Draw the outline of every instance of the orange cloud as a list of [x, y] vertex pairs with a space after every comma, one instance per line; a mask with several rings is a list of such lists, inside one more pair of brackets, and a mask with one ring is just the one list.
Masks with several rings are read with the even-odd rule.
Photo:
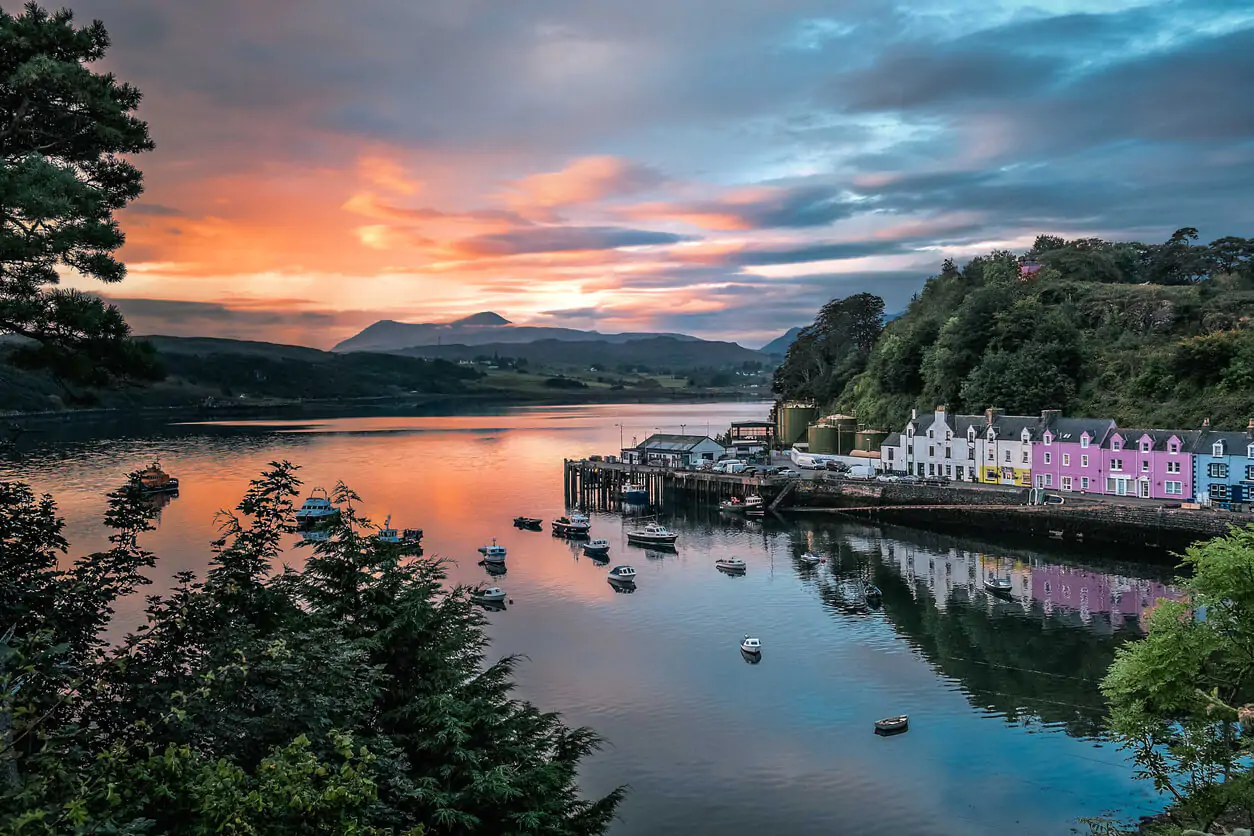
[[549, 209], [590, 203], [608, 198], [633, 194], [661, 183], [663, 179], [653, 170], [613, 156], [593, 156], [578, 159], [562, 170], [531, 175], [511, 183], [507, 198], [520, 212]]
[[416, 194], [422, 186], [422, 182], [410, 178], [403, 167], [395, 160], [381, 156], [363, 156], [358, 159], [357, 168], [368, 181], [374, 185], [404, 195]]

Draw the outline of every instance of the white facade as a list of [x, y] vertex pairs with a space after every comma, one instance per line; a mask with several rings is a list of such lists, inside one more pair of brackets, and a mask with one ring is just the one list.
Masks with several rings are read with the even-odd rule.
[[727, 454], [727, 449], [717, 442], [707, 436], [699, 436], [664, 434], [657, 434], [650, 437], [633, 449], [623, 451], [624, 461], [629, 463], [653, 465], [668, 467], [695, 467], [707, 462], [716, 462]]
[[982, 438], [983, 415], [952, 415], [942, 405], [930, 416], [919, 417], [916, 409], [912, 411], [912, 417], [897, 437], [890, 436], [881, 449], [881, 462], [886, 471], [929, 478], [944, 478], [963, 481], [976, 481], [978, 477], [979, 451]]

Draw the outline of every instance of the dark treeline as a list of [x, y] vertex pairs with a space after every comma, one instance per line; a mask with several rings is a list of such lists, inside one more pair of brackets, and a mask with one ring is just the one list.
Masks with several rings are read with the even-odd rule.
[[864, 424], [898, 428], [914, 406], [927, 410], [944, 403], [952, 410], [974, 412], [993, 406], [1024, 415], [1058, 407], [1070, 413], [1114, 418], [1124, 424], [1193, 428], [1206, 416], [1215, 424], [1243, 427], [1254, 414], [1254, 332], [1248, 327], [1254, 312], [1254, 239], [1226, 238], [1198, 245], [1194, 229], [1182, 229], [1160, 246], [1040, 235], [1031, 251], [1021, 256], [1003, 250], [977, 257], [961, 267], [949, 259], [914, 298], [901, 317], [885, 325], [879, 300], [868, 293], [830, 302], [801, 335], [774, 376], [775, 391], [784, 398], [809, 400], [855, 413]]

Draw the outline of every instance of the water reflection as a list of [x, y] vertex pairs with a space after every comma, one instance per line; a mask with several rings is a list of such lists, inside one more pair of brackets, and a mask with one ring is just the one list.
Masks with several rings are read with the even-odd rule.
[[[549, 522], [567, 513], [561, 485], [561, 459], [613, 451], [621, 422], [629, 435], [750, 419], [765, 413], [760, 405], [548, 407], [493, 415], [397, 416], [152, 427], [107, 438], [55, 430], [56, 443], [26, 443], [23, 462], [0, 463], [0, 478], [22, 477], [56, 496], [76, 555], [102, 547], [103, 492], [155, 457], [182, 480], [181, 496], [164, 507], [159, 526], [144, 541], [161, 558], [148, 591], [160, 592], [178, 570], [206, 571], [215, 510], [233, 505], [268, 461], [285, 458], [301, 463], [307, 486], [343, 481], [363, 495], [364, 513], [423, 527], [426, 553], [447, 559], [453, 582], [488, 586], [508, 576], [509, 609], [486, 607], [494, 654], [524, 654], [518, 694], [601, 732], [612, 744], [588, 762], [581, 779], [591, 794], [632, 784], [614, 836], [675, 832], [1031, 834], [1065, 833], [1077, 817], [1113, 809], [1133, 815], [1161, 805], [1111, 747], [1100, 748], [1104, 707], [1096, 686], [1119, 645], [1139, 636], [1154, 600], [1179, 596], [1152, 569], [1064, 559], [1058, 552], [1011, 550], [991, 544], [834, 520], [749, 519], [663, 498], [648, 509], [594, 511], [591, 537], [607, 539], [614, 561], [633, 564], [642, 595], [607, 581], [608, 559], [583, 554], [581, 542], [512, 525], [521, 512]], [[681, 536], [676, 549], [627, 548], [626, 532], [642, 527], [642, 516], [653, 516]], [[750, 631], [768, 646], [771, 662], [747, 671], [729, 644]], [[912, 732], [883, 745], [868, 745], [874, 720], [909, 713]], [[509, 566], [480, 566], [476, 548], [496, 536], [509, 551]], [[711, 564], [733, 556], [747, 563], [733, 584], [714, 574]], [[119, 605], [118, 623], [131, 627], [142, 619], [142, 599]], [[1010, 596], [991, 596], [982, 585], [987, 577], [1010, 577]], [[802, 563], [806, 553], [822, 554], [824, 563]], [[305, 553], [292, 549], [284, 559], [299, 564]]]

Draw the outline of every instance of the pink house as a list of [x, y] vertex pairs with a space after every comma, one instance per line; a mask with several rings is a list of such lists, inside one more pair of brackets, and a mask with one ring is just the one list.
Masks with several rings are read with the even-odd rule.
[[1032, 444], [1032, 470], [1034, 487], [1056, 490], [1095, 493], [1104, 493], [1104, 472], [1102, 446], [1115, 428], [1114, 420], [1107, 419], [1083, 419], [1063, 418], [1059, 411], [1049, 410], [1042, 413], [1042, 430], [1040, 442]]
[[1106, 494], [1158, 499], [1189, 500], [1193, 494], [1193, 449], [1198, 433], [1168, 430], [1148, 430], [1119, 428], [1110, 433], [1102, 447], [1105, 468], [1103, 488]]

